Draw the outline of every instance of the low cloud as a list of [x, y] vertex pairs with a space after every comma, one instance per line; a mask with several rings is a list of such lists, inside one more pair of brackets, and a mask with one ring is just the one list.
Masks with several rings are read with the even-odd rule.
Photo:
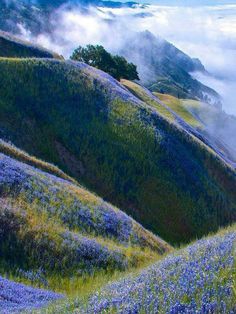
[[182, 6], [160, 6], [156, 5], [142, 6], [137, 6], [133, 8], [120, 8], [116, 9], [91, 7], [82, 12], [80, 7], [69, 8], [64, 6], [57, 10], [50, 21], [53, 26], [53, 32], [49, 34], [44, 33], [37, 36], [33, 36], [21, 24], [21, 29], [23, 37], [38, 43], [46, 47], [56, 51], [68, 58], [72, 52], [78, 45], [95, 44], [103, 44], [105, 48], [114, 53], [118, 52], [127, 41], [132, 39], [134, 33], [140, 31], [149, 30], [155, 35], [159, 35], [166, 39], [191, 56], [199, 58], [213, 77], [209, 77], [197, 76], [202, 82], [216, 89], [223, 96], [223, 107], [227, 112], [236, 114], [236, 104], [234, 98], [234, 94], [236, 83], [236, 71], [235, 67], [236, 53], [236, 5], [230, 4], [225, 5], [197, 6], [190, 7]]

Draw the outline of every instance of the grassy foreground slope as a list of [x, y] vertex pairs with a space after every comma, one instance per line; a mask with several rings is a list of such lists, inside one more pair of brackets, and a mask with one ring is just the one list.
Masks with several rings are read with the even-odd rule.
[[236, 226], [221, 231], [215, 235], [198, 241], [183, 249], [179, 250], [148, 268], [143, 270], [139, 275], [129, 276], [119, 281], [110, 284], [91, 297], [87, 305], [79, 310], [79, 313], [148, 313], [152, 314], [157, 313], [166, 313], [170, 314], [177, 313], [213, 313], [232, 314], [236, 312], [236, 306], [235, 302], [236, 292], [236, 274], [235, 270], [236, 252], [235, 248], [236, 242]]
[[0, 87], [0, 135], [8, 139], [31, 154], [60, 166], [64, 171], [78, 179], [87, 187], [126, 211], [145, 226], [173, 243], [178, 243], [217, 229], [219, 225], [224, 225], [236, 219], [236, 175], [233, 169], [192, 135], [162, 115], [154, 108], [137, 98], [111, 77], [102, 72], [83, 64], [53, 60], [23, 59], [0, 59], [0, 66]]
[[[64, 173], [54, 166], [39, 160], [14, 147], [0, 140], [0, 148], [5, 154], [0, 153], [0, 307], [0, 312], [5, 314], [44, 308], [51, 302], [74, 295], [84, 296], [94, 291], [95, 287], [100, 287], [112, 278], [119, 278], [123, 273], [149, 264], [171, 250], [170, 246], [162, 240], [146, 230], [127, 215], [77, 184], [75, 180], [64, 180], [68, 177]], [[63, 293], [63, 295], [54, 293], [48, 289]], [[38, 287], [48, 290], [34, 289]], [[42, 169], [46, 171], [38, 170], [38, 166]], [[25, 163], [16, 160], [25, 160]], [[27, 285], [18, 284], [22, 282]]]
[[12, 144], [6, 142], [1, 139], [0, 140], [0, 153], [4, 154], [17, 160], [26, 163], [26, 164], [34, 166], [34, 167], [47, 172], [61, 178], [76, 184], [78, 184], [78, 182], [59, 169], [58, 167], [54, 165], [41, 160], [35, 157], [30, 155], [24, 151], [21, 150]]
[[[66, 274], [72, 274], [76, 271], [89, 272], [98, 269], [116, 268], [123, 269], [128, 267], [130, 262], [132, 267], [145, 257], [145, 247], [162, 254], [171, 249], [166, 243], [143, 228], [127, 215], [84, 189], [67, 181], [15, 160], [3, 154], [0, 154], [0, 240], [1, 264], [12, 265], [13, 269], [17, 267], [29, 269], [42, 268], [46, 271], [60, 271]], [[128, 251], [133, 245], [133, 251]], [[140, 248], [144, 248], [143, 254]]]

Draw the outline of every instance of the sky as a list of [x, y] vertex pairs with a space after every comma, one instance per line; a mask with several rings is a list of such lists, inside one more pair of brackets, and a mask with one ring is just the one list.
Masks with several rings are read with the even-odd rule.
[[191, 56], [199, 58], [207, 69], [213, 76], [210, 78], [197, 73], [193, 74], [204, 83], [216, 89], [223, 96], [223, 108], [228, 113], [236, 115], [236, 102], [234, 94], [236, 90], [236, 1], [226, 0], [227, 1], [207, 0], [169, 0], [173, 5], [168, 5], [167, 1], [156, 1], [147, 6], [138, 6], [134, 8], [122, 8], [118, 9], [100, 8], [91, 7], [86, 15], [82, 14], [80, 10], [76, 7], [70, 12], [65, 8], [60, 9], [55, 16], [55, 21], [52, 21], [56, 26], [54, 33], [51, 37], [45, 34], [41, 34], [36, 38], [32, 38], [32, 34], [22, 26], [22, 36], [38, 43], [64, 55], [65, 57], [69, 57], [74, 49], [79, 45], [94, 44], [103, 44], [110, 52], [118, 52], [124, 43], [134, 32], [148, 30], [155, 35], [161, 36], [166, 39]]
[[136, 1], [134, 2], [142, 3], [146, 3], [159, 5], [178, 6], [206, 6], [210, 5], [212, 6], [222, 4], [235, 4], [236, 1], [234, 0], [146, 0], [148, 1], [143, 0], [141, 1]]

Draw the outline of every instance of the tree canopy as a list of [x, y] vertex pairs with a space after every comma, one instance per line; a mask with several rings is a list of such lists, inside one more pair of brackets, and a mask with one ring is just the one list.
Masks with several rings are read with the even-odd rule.
[[122, 79], [120, 78], [131, 80], [135, 80], [135, 79], [139, 80], [138, 72], [137, 71], [137, 66], [132, 63], [129, 63], [124, 57], [117, 55], [113, 55], [106, 51], [104, 47], [100, 45], [88, 45], [85, 47], [79, 46], [73, 53], [71, 57], [72, 60], [80, 61], [90, 65], [99, 69], [109, 74], [118, 80]]

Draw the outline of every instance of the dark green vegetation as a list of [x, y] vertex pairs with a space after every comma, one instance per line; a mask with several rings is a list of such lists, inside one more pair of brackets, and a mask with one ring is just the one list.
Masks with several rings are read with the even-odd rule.
[[137, 67], [132, 63], [128, 63], [125, 58], [117, 55], [113, 55], [109, 53], [105, 50], [103, 46], [98, 45], [96, 46], [92, 45], [88, 45], [85, 47], [79, 46], [73, 53], [71, 57], [72, 60], [83, 62], [89, 65], [99, 69], [109, 74], [118, 80], [122, 78], [130, 80], [139, 80], [137, 71]]
[[33, 45], [32, 43], [20, 40], [17, 38], [7, 33], [0, 31], [0, 57], [8, 57], [15, 58], [20, 57], [24, 58], [28, 57], [47, 58], [55, 58], [60, 59], [63, 57], [61, 57], [55, 53], [45, 49], [39, 46]]
[[68, 62], [55, 60], [17, 59], [0, 59], [0, 66], [0, 87], [0, 136], [8, 139], [31, 154], [56, 164], [67, 173], [78, 179], [84, 185], [127, 212], [148, 228], [173, 243], [180, 243], [217, 229], [219, 225], [225, 225], [235, 220], [236, 198], [235, 192], [236, 184], [236, 172], [202, 143], [180, 127], [168, 120], [155, 109], [135, 97], [108, 75], [82, 63]]

